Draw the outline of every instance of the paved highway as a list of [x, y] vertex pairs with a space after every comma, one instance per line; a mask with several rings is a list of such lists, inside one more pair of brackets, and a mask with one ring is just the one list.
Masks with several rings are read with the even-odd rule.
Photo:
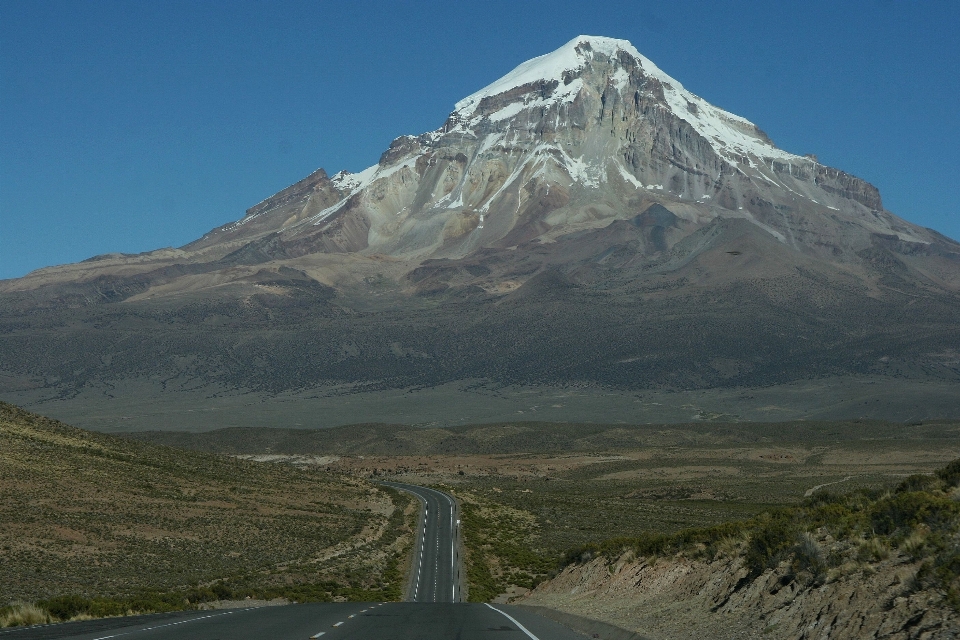
[[319, 603], [203, 612], [199, 611], [86, 621], [0, 631], [0, 640], [257, 640], [468, 640], [583, 640], [585, 636], [518, 606], [462, 603], [458, 510], [455, 501], [444, 493], [419, 486], [396, 483], [383, 483], [416, 495], [421, 502], [420, 525], [416, 542], [407, 599], [405, 603]]
[[157, 616], [140, 616], [136, 620], [119, 618], [68, 623], [16, 630], [0, 630], [0, 640], [309, 640], [506, 640], [585, 640], [583, 636], [557, 623], [517, 607], [503, 605], [436, 603], [412, 603], [321, 603], [206, 612], [194, 612]]
[[459, 548], [459, 517], [455, 501], [445, 493], [419, 486], [392, 482], [381, 483], [414, 494], [421, 502], [420, 526], [414, 550], [411, 579], [406, 600], [414, 602], [461, 602], [461, 568]]

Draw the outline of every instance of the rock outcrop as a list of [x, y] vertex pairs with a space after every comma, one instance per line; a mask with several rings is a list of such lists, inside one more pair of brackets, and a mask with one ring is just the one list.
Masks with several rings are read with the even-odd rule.
[[888, 638], [892, 640], [956, 638], [960, 633], [960, 613], [948, 606], [941, 594], [931, 590], [914, 591], [910, 584], [920, 565], [896, 553], [882, 562], [839, 569], [823, 582], [797, 576], [786, 562], [754, 579], [736, 555], [711, 560], [684, 557], [633, 559], [627, 556], [612, 564], [601, 558], [570, 567], [523, 598], [518, 603], [543, 606], [613, 624], [654, 640], [709, 638], [718, 640], [764, 638], [803, 639], [849, 639]]

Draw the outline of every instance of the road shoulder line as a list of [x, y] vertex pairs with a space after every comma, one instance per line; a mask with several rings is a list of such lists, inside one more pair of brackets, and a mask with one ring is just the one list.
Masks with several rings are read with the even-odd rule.
[[494, 607], [488, 603], [483, 603], [488, 607], [493, 610], [499, 613], [511, 621], [523, 632], [530, 638], [533, 640], [538, 640], [540, 639], [528, 630], [518, 621], [510, 615], [503, 611]]

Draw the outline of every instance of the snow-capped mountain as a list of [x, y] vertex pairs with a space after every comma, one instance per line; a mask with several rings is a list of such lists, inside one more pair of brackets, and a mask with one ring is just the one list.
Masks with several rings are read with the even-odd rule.
[[244, 218], [214, 231], [187, 248], [245, 248], [234, 259], [246, 263], [292, 258], [315, 252], [356, 252], [414, 259], [464, 257], [484, 247], [507, 247], [537, 239], [548, 242], [573, 232], [603, 227], [618, 219], [629, 219], [656, 202], [678, 217], [664, 238], [667, 247], [718, 217], [745, 219], [789, 248], [835, 260], [856, 260], [856, 253], [871, 246], [875, 235], [924, 246], [937, 241], [936, 236], [885, 211], [878, 190], [863, 180], [821, 164], [812, 156], [799, 156], [780, 149], [753, 123], [719, 108], [693, 94], [643, 56], [628, 41], [581, 35], [552, 53], [531, 60], [458, 103], [442, 127], [432, 132], [396, 139], [377, 164], [358, 174], [340, 173], [330, 178], [322, 170], [250, 209]]
[[468, 379], [508, 385], [605, 385], [619, 388], [761, 386], [837, 376], [888, 375], [894, 387], [907, 376], [944, 385], [940, 400], [916, 393], [896, 406], [902, 419], [955, 411], [960, 365], [960, 244], [885, 211], [877, 189], [861, 179], [776, 147], [757, 126], [694, 95], [622, 40], [581, 35], [548, 55], [534, 59], [459, 102], [438, 130], [396, 139], [373, 166], [356, 174], [318, 171], [249, 209], [245, 216], [185, 246], [132, 256], [111, 254], [0, 283], [0, 385], [48, 389], [52, 397], [70, 397], [80, 389], [118, 389], [131, 380], [166, 391], [175, 379], [186, 387], [280, 391], [327, 384], [430, 387]]

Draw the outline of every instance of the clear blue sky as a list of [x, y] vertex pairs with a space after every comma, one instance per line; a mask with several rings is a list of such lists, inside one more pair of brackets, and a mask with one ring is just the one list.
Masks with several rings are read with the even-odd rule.
[[436, 129], [458, 101], [531, 57], [549, 52], [581, 33], [629, 39], [662, 69], [708, 101], [753, 120], [788, 152], [817, 154], [821, 161], [869, 180], [880, 188], [886, 207], [906, 219], [960, 239], [960, 2], [883, 0], [776, 2], [766, 0], [550, 2], [399, 2], [103, 0], [67, 2], [0, 0], [0, 278], [16, 277], [41, 266], [75, 261], [110, 251], [134, 252], [185, 244], [215, 226], [241, 217], [245, 209], [318, 168], [358, 171], [376, 162], [393, 137]]

